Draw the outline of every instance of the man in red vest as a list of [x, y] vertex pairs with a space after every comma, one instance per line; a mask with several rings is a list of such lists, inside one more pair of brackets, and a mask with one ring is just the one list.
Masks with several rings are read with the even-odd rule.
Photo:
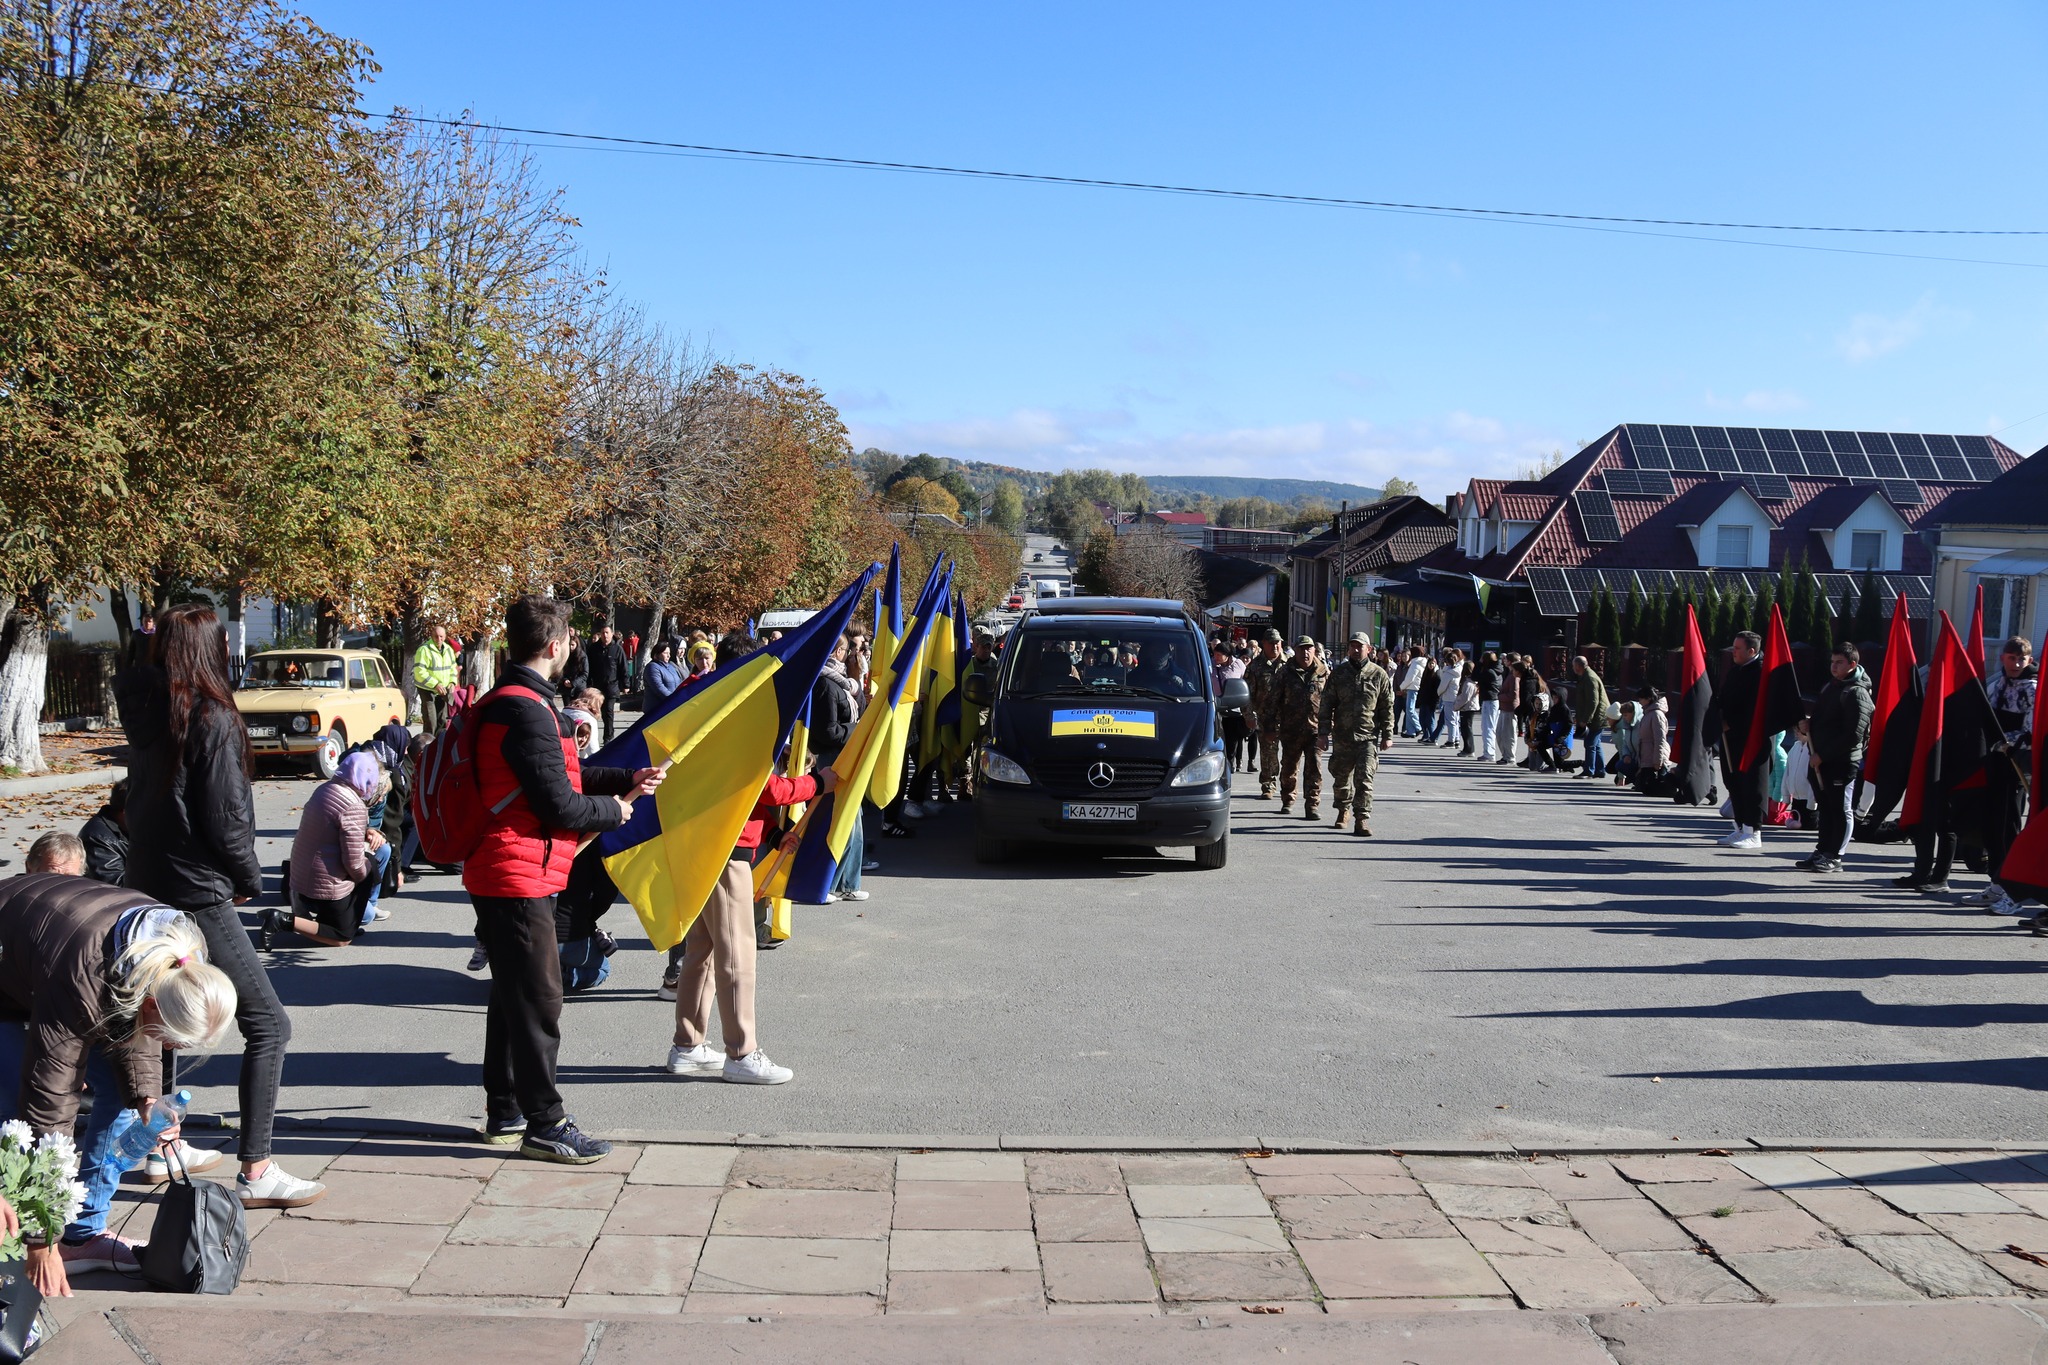
[[595, 1163], [611, 1151], [609, 1143], [583, 1135], [565, 1110], [555, 1083], [562, 991], [555, 917], [556, 895], [566, 887], [582, 836], [614, 829], [631, 817], [631, 802], [660, 785], [661, 769], [581, 768], [572, 728], [555, 707], [556, 686], [570, 653], [569, 607], [556, 599], [528, 594], [511, 603], [505, 618], [510, 663], [495, 689], [478, 703], [477, 775], [483, 804], [494, 813], [480, 846], [464, 863], [463, 882], [476, 908], [479, 941], [487, 953], [492, 976], [484, 1046], [485, 1140], [496, 1145], [520, 1144], [523, 1156], [574, 1164]]

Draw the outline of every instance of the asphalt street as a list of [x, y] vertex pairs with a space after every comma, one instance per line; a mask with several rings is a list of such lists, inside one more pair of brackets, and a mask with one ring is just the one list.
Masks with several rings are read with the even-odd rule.
[[[1901, 848], [1853, 849], [1850, 875], [1814, 879], [1790, 867], [1810, 839], [1775, 833], [1761, 856], [1711, 848], [1723, 826], [1708, 812], [1649, 801], [1595, 782], [1491, 768], [1402, 742], [1382, 767], [1372, 841], [1279, 816], [1241, 776], [1229, 867], [1201, 873], [1189, 858], [1044, 850], [1002, 869], [972, 862], [966, 806], [926, 820], [916, 841], [871, 843], [885, 863], [867, 903], [797, 908], [795, 939], [760, 960], [763, 1046], [797, 1078], [779, 1089], [676, 1080], [661, 1071], [673, 1010], [654, 996], [660, 965], [623, 903], [609, 921], [624, 942], [610, 983], [567, 1003], [560, 1076], [571, 1107], [590, 1128], [1022, 1135], [1250, 1136], [1359, 1140], [1779, 1137], [2042, 1139], [2047, 945], [2004, 920], [1878, 885], [1905, 867]], [[346, 950], [286, 942], [269, 960], [295, 1025], [283, 1109], [294, 1114], [474, 1121], [487, 981], [465, 972], [473, 917], [454, 877], [430, 874], [393, 903], [394, 918]], [[281, 859], [312, 781], [287, 777], [258, 784], [265, 860]], [[201, 1068], [201, 1108], [233, 1109], [234, 1055]]]

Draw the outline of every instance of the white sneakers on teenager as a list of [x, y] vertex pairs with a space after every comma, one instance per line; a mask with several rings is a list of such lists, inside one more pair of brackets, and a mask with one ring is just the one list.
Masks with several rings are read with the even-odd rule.
[[[222, 1151], [194, 1147], [180, 1139], [175, 1143], [177, 1162], [175, 1168], [193, 1174], [213, 1170], [224, 1158]], [[149, 1181], [167, 1180], [175, 1166], [167, 1161], [161, 1151], [153, 1150], [145, 1160], [144, 1172]]]
[[669, 1074], [681, 1076], [718, 1076], [726, 1062], [726, 1056], [705, 1042], [691, 1048], [673, 1045], [669, 1051], [666, 1067]]
[[326, 1187], [319, 1182], [298, 1179], [288, 1174], [272, 1159], [260, 1175], [253, 1179], [246, 1175], [237, 1176], [237, 1193], [246, 1209], [278, 1208], [299, 1208], [313, 1203], [325, 1196]]
[[721, 1074], [724, 1081], [743, 1084], [774, 1085], [785, 1083], [793, 1078], [793, 1070], [773, 1063], [763, 1051], [757, 1050], [746, 1056], [724, 1060]]
[[1733, 829], [1716, 840], [1715, 844], [1719, 847], [1731, 847], [1747, 835], [1746, 827], [1737, 824]]
[[1730, 849], [1745, 850], [1760, 850], [1765, 846], [1759, 828], [1746, 828], [1742, 836], [1727, 845]]

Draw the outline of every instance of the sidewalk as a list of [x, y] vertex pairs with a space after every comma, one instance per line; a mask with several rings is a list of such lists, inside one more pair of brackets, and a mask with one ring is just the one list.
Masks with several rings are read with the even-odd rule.
[[[2001, 1359], [2001, 1341], [2048, 1353], [2048, 1330], [2028, 1302], [2048, 1285], [2048, 1155], [2017, 1151], [1766, 1150], [1565, 1156], [1001, 1150], [993, 1139], [972, 1150], [803, 1145], [804, 1139], [623, 1143], [603, 1164], [575, 1169], [529, 1161], [479, 1143], [318, 1132], [280, 1138], [280, 1156], [294, 1173], [326, 1180], [330, 1196], [305, 1210], [251, 1214], [252, 1255], [242, 1289], [231, 1301], [145, 1296], [107, 1275], [83, 1277], [59, 1319], [80, 1323], [180, 1324], [207, 1313], [207, 1331], [254, 1331], [275, 1313], [391, 1314], [399, 1335], [437, 1337], [434, 1314], [493, 1315], [508, 1344], [602, 1321], [611, 1352], [653, 1337], [631, 1323], [651, 1315], [730, 1323], [832, 1317], [846, 1359], [845, 1319], [950, 1317], [1120, 1320], [1181, 1317], [1242, 1330], [1368, 1320], [1327, 1340], [1351, 1360], [1392, 1323], [1427, 1315], [1426, 1337], [1467, 1342], [1480, 1358], [1534, 1360], [1719, 1359], [1676, 1350], [1691, 1332], [1807, 1342], [1804, 1361], [1865, 1341], [1853, 1360], [1905, 1339], [1868, 1305], [1918, 1305], [1924, 1347], [1973, 1339], [1972, 1360]], [[114, 1227], [146, 1241], [155, 1192], [130, 1184], [115, 1205]], [[1852, 1307], [1809, 1335], [1785, 1307]], [[106, 1328], [59, 1337], [67, 1352], [102, 1351]], [[888, 1358], [905, 1359], [942, 1338], [889, 1336]], [[372, 1355], [214, 1355], [210, 1359], [368, 1360]], [[791, 1329], [776, 1351], [803, 1360], [813, 1337]], [[562, 1360], [633, 1360], [638, 1354], [585, 1354], [582, 1335]], [[172, 1365], [181, 1352], [148, 1344], [149, 1357]], [[52, 1361], [127, 1358], [51, 1351]], [[1702, 1318], [1660, 1310], [1726, 1305]], [[1176, 1359], [1203, 1357], [1176, 1334]], [[1493, 1322], [1452, 1327], [1439, 1314]]]

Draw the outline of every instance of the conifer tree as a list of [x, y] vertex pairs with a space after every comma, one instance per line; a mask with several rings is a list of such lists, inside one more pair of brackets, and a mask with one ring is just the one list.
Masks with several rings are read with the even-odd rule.
[[1873, 643], [1883, 638], [1884, 626], [1884, 605], [1872, 570], [1866, 569], [1861, 579], [1852, 635], [1858, 644]]

